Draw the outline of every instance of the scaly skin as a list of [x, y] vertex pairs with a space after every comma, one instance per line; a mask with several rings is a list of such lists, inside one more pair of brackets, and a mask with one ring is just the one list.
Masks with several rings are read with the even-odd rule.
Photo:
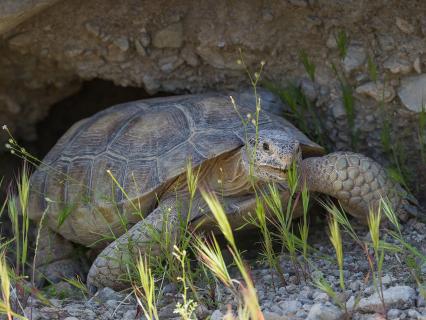
[[339, 200], [344, 209], [349, 213], [364, 222], [366, 222], [369, 212], [369, 208], [377, 208], [380, 202], [381, 197], [389, 199], [397, 213], [401, 210], [403, 203], [402, 188], [390, 179], [386, 173], [385, 169], [372, 159], [360, 154], [349, 152], [336, 152], [320, 157], [307, 158], [302, 161], [302, 175], [306, 180], [308, 189], [312, 192], [318, 192], [329, 195]]
[[[170, 198], [161, 201], [158, 207], [146, 218], [140, 221], [124, 234], [106, 247], [98, 256], [90, 268], [87, 278], [87, 284], [90, 292], [94, 293], [101, 288], [108, 287], [118, 290], [129, 288], [131, 283], [126, 283], [125, 277], [129, 263], [134, 262], [135, 258], [146, 253], [153, 254], [160, 254], [158, 246], [153, 242], [149, 232], [155, 232], [167, 227], [173, 238], [177, 236], [178, 215], [176, 210], [175, 199]], [[168, 226], [164, 225], [167, 220]]]

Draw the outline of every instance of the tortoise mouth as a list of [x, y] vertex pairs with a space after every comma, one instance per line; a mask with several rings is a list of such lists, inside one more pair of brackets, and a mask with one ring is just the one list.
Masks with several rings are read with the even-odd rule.
[[268, 173], [268, 175], [281, 179], [285, 179], [287, 175], [288, 171], [287, 167], [282, 169], [266, 165], [263, 165], [259, 167], [261, 167], [263, 171]]

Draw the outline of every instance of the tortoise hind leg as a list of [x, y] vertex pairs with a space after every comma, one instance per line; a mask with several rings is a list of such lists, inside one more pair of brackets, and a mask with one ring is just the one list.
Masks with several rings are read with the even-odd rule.
[[39, 286], [43, 285], [45, 279], [50, 282], [58, 282], [66, 278], [73, 278], [77, 274], [81, 275], [85, 273], [82, 269], [82, 264], [79, 258], [76, 254], [73, 244], [57, 233], [53, 231], [47, 226], [42, 226], [40, 230], [38, 230], [36, 242], [37, 242], [37, 246], [35, 254], [35, 266], [37, 271], [36, 276], [36, 282]]
[[[87, 284], [90, 292], [93, 294], [98, 290], [104, 287], [109, 287], [118, 290], [128, 287], [128, 283], [126, 283], [126, 276], [129, 269], [136, 257], [147, 252], [151, 254], [160, 254], [160, 246], [152, 240], [152, 232], [161, 232], [165, 230], [171, 233], [172, 237], [177, 237], [179, 230], [178, 226], [179, 220], [179, 216], [175, 197], [171, 197], [164, 200], [161, 200], [159, 206], [144, 219], [137, 223], [124, 234], [106, 247], [97, 257], [91, 267], [87, 279]], [[186, 212], [184, 207], [180, 207], [181, 212]]]

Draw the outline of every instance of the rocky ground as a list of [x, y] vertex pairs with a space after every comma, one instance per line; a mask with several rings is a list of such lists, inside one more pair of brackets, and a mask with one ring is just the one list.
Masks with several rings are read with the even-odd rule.
[[[248, 256], [262, 309], [266, 319], [296, 319], [329, 319], [345, 319], [345, 315], [341, 307], [337, 306], [327, 294], [316, 287], [311, 280], [299, 280], [288, 256], [284, 255], [281, 258], [282, 267], [286, 272], [287, 286], [282, 286], [272, 272], [266, 265], [258, 263], [259, 255], [258, 247], [251, 247]], [[348, 319], [385, 319], [382, 314], [382, 304], [372, 284], [368, 262], [361, 248], [353, 243], [349, 237], [344, 237], [344, 270], [346, 289], [343, 294], [339, 288], [339, 273], [332, 246], [329, 241], [324, 223], [312, 223], [310, 242], [317, 251], [311, 255], [312, 267], [309, 273], [312, 280], [322, 277], [330, 283], [342, 299], [347, 301], [347, 310], [352, 315]], [[143, 319], [135, 299], [130, 293], [114, 291], [108, 288], [103, 289], [90, 299], [85, 299], [78, 290], [67, 283], [62, 282], [50, 288], [50, 294], [56, 297], [49, 300], [49, 306], [36, 299], [30, 300], [33, 307], [27, 306], [25, 310], [28, 317], [34, 319], [64, 319], [68, 320], [85, 319]], [[419, 293], [418, 288], [408, 268], [404, 263], [403, 254], [387, 252], [385, 256], [384, 271], [382, 279], [386, 306], [387, 319], [426, 319], [426, 302]], [[199, 305], [196, 312], [198, 319], [222, 319], [229, 303], [235, 305], [235, 300], [224, 287], [219, 285], [216, 290], [216, 305]], [[159, 319], [180, 319], [173, 311], [180, 296], [173, 284], [166, 284], [163, 288], [163, 296], [159, 303]], [[405, 239], [422, 251], [426, 253], [426, 224], [411, 220], [402, 227]], [[368, 235], [367, 227], [354, 223], [354, 227], [361, 239], [366, 239]], [[426, 276], [426, 265], [419, 264], [420, 276]], [[238, 278], [237, 270], [232, 270], [233, 277]], [[381, 234], [384, 238], [393, 241], [385, 234]], [[359, 302], [354, 309], [354, 302], [359, 298]]]

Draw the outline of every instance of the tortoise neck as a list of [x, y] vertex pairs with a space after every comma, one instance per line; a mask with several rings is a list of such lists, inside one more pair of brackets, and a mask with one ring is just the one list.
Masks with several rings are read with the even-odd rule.
[[306, 185], [309, 191], [314, 192], [319, 192], [327, 194], [334, 196], [332, 188], [330, 184], [330, 180], [324, 173], [325, 166], [327, 165], [325, 158], [321, 157], [311, 157], [302, 160], [301, 169], [301, 187], [305, 181]]
[[238, 195], [247, 193], [251, 189], [252, 185], [243, 162], [242, 155], [242, 148], [217, 159], [211, 182], [214, 186], [213, 187], [217, 192], [221, 193], [225, 196]]

